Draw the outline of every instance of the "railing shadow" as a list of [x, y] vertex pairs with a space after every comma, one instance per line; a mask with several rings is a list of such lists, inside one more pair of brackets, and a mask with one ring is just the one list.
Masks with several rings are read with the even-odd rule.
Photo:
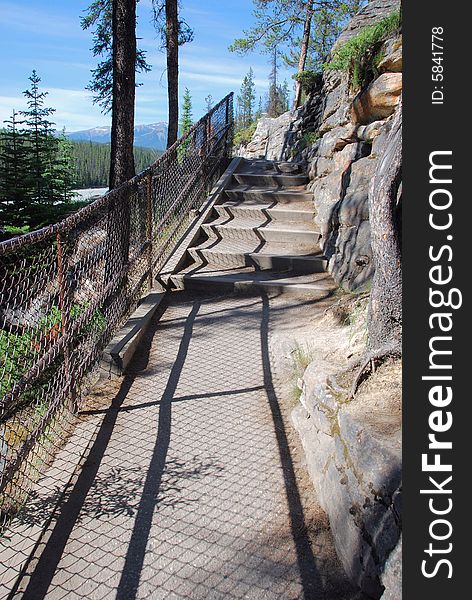
[[316, 565], [315, 559], [307, 533], [304, 511], [301, 500], [282, 413], [273, 382], [272, 371], [269, 349], [269, 336], [270, 302], [266, 293], [262, 293], [262, 310], [260, 330], [261, 352], [264, 384], [270, 409], [281, 462], [289, 512], [291, 531], [296, 550], [297, 559], [305, 600], [320, 600], [324, 597], [322, 581]]

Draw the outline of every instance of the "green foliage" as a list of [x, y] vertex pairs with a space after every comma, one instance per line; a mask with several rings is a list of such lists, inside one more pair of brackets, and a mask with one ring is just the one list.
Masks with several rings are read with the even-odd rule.
[[[92, 77], [86, 89], [94, 93], [93, 102], [99, 105], [104, 113], [110, 112], [112, 105], [113, 77], [112, 50], [112, 20], [113, 0], [94, 0], [86, 10], [86, 15], [80, 19], [82, 30], [93, 29], [92, 46], [92, 56], [101, 58], [96, 68], [91, 70]], [[152, 69], [146, 61], [145, 52], [138, 48], [136, 56], [136, 73], [148, 72]]]
[[314, 89], [318, 88], [321, 81], [322, 73], [309, 70], [304, 71], [300, 72], [293, 75], [293, 79], [301, 83], [303, 91], [307, 94], [310, 94]]
[[269, 87], [267, 107], [266, 111], [269, 117], [275, 118], [281, 115], [289, 109], [289, 90], [287, 81], [286, 80], [282, 86], [278, 82], [278, 72], [279, 66], [278, 62], [279, 54], [279, 50], [277, 46], [273, 48], [271, 63], [272, 68], [269, 77]]
[[[181, 121], [179, 125], [180, 131], [180, 135], [182, 136], [190, 130], [193, 124], [192, 111], [192, 101], [189, 89], [185, 88], [183, 100]], [[179, 160], [182, 160], [185, 156], [191, 140], [187, 139], [179, 146], [178, 150], [178, 154]]]
[[328, 2], [321, 0], [310, 1], [304, 0], [254, 0], [254, 25], [243, 32], [243, 37], [237, 38], [229, 48], [230, 51], [243, 55], [258, 48], [264, 53], [272, 53], [275, 47], [279, 48], [284, 63], [290, 67], [298, 67], [305, 23], [310, 18], [310, 34], [306, 70], [320, 71], [330, 49], [349, 18], [355, 14], [364, 3], [364, 0], [332, 0]]
[[301, 149], [311, 146], [319, 139], [320, 139], [320, 136], [319, 132], [305, 132], [302, 137], [301, 140]]
[[313, 359], [313, 353], [308, 347], [304, 347], [297, 343], [291, 352], [292, 366], [292, 399], [295, 403], [299, 401], [301, 394], [301, 390], [298, 384], [299, 379], [303, 377], [304, 372]]
[[180, 123], [180, 135], [184, 135], [185, 133], [189, 131], [193, 124], [192, 107], [192, 101], [189, 89], [185, 88], [183, 99], [182, 111], [182, 115]]
[[21, 226], [27, 221], [27, 209], [32, 199], [33, 183], [29, 161], [30, 151], [29, 141], [21, 127], [26, 122], [18, 120], [18, 114], [13, 110], [11, 118], [6, 121], [7, 129], [0, 133], [0, 219], [2, 208], [9, 211], [9, 220], [16, 226]]
[[380, 60], [379, 47], [390, 35], [401, 27], [401, 11], [395, 11], [374, 25], [363, 28], [359, 33], [348, 41], [335, 51], [330, 62], [325, 65], [325, 68], [329, 70], [338, 70], [349, 72], [351, 80], [351, 85], [353, 89], [358, 89], [363, 85], [366, 73], [368, 69], [376, 66]]
[[244, 78], [241, 86], [240, 93], [237, 98], [237, 105], [236, 128], [247, 129], [253, 121], [254, 115], [255, 91], [254, 76], [252, 68], [251, 68]]
[[[364, 2], [357, 0], [344, 0], [336, 1], [314, 3], [314, 10], [311, 21], [310, 36], [307, 59], [305, 66], [305, 71], [309, 71], [320, 72], [322, 69], [332, 47], [344, 28], [349, 19], [356, 14]], [[301, 44], [301, 37], [299, 36], [283, 56], [284, 61], [286, 65], [298, 68], [299, 58], [299, 48]]]
[[30, 230], [29, 226], [18, 227], [12, 226], [6, 226], [5, 228], [4, 226], [4, 231], [9, 234], [16, 235], [21, 235], [26, 233]]
[[[74, 177], [78, 188], [107, 187], [111, 153], [111, 149], [110, 144], [105, 144], [86, 141], [74, 141], [71, 146], [71, 150], [75, 166], [75, 170]], [[138, 173], [142, 171], [153, 163], [163, 153], [152, 149], [135, 147], [134, 152], [136, 171]]]
[[2, 224], [17, 227], [38, 227], [56, 221], [59, 204], [70, 201], [72, 194], [74, 166], [69, 142], [63, 137], [57, 137], [54, 132], [54, 123], [48, 119], [55, 109], [43, 106], [48, 92], [41, 92], [39, 88], [40, 79], [34, 70], [30, 78], [31, 86], [24, 92], [28, 108], [20, 113], [24, 119], [19, 120], [14, 110], [11, 118], [6, 121], [7, 129], [0, 133], [0, 217]]
[[[33, 365], [37, 357], [38, 348], [44, 350], [45, 344], [53, 344], [58, 337], [62, 324], [62, 314], [58, 306], [53, 305], [48, 313], [41, 318], [36, 326], [29, 329], [20, 334], [11, 333], [0, 329], [0, 370], [8, 375], [0, 379], [0, 398], [9, 393], [14, 385]], [[100, 334], [106, 329], [106, 318], [100, 310], [96, 309], [89, 320], [80, 326], [75, 334], [72, 346], [76, 346], [87, 336], [98, 341]], [[69, 318], [72, 324], [90, 307], [88, 303], [75, 304], [71, 307]], [[35, 397], [35, 388], [28, 393], [33, 400]], [[63, 357], [59, 355], [54, 363], [61, 361]], [[43, 385], [40, 379], [37, 386]]]
[[255, 121], [247, 127], [243, 129], [239, 129], [235, 132], [234, 139], [234, 144], [237, 148], [241, 145], [246, 146], [251, 140], [255, 132], [257, 126], [257, 122]]

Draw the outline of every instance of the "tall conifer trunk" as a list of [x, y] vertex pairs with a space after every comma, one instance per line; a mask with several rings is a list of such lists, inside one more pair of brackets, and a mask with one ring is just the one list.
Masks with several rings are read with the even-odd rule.
[[178, 82], [179, 64], [178, 57], [179, 35], [178, 8], [177, 0], [166, 0], [165, 6], [166, 28], [167, 75], [168, 89], [168, 132], [167, 147], [169, 147], [177, 140], [178, 134], [178, 119], [179, 115], [178, 102]]
[[[313, 15], [313, 4], [310, 0], [307, 4], [305, 21], [304, 26], [304, 31], [300, 50], [300, 54], [298, 68], [298, 74], [302, 73], [305, 69], [306, 62], [311, 32], [311, 26]], [[297, 80], [296, 84], [293, 108], [294, 109], [298, 108], [301, 104], [302, 90], [302, 86], [300, 80]]]
[[115, 188], [135, 175], [135, 170], [133, 150], [134, 136], [135, 90], [136, 40], [136, 0], [113, 0], [113, 47], [112, 51], [113, 69], [112, 129], [111, 134], [111, 160], [109, 181], [110, 189]]

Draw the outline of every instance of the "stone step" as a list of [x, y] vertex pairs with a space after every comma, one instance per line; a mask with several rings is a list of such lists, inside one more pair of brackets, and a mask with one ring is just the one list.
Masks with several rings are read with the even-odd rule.
[[274, 187], [246, 186], [239, 185], [228, 189], [224, 192], [228, 201], [243, 202], [249, 204], [255, 203], [258, 204], [273, 203], [294, 205], [308, 203], [313, 206], [313, 194], [307, 191], [305, 187], [278, 188]]
[[309, 296], [314, 299], [322, 299], [332, 295], [336, 287], [330, 275], [326, 273], [305, 274], [277, 273], [270, 271], [255, 271], [251, 268], [220, 270], [212, 270], [206, 267], [197, 270], [193, 267], [172, 276], [171, 279], [174, 286], [180, 290], [206, 290], [213, 289], [224, 292], [247, 291], [255, 289], [260, 289], [277, 293], [290, 294], [298, 296]]
[[313, 244], [317, 242], [320, 236], [320, 232], [316, 231], [314, 223], [298, 222], [286, 222], [282, 223], [273, 221], [265, 225], [266, 219], [262, 220], [252, 219], [234, 219], [230, 220], [222, 218], [209, 223], [201, 225], [203, 230], [209, 237], [215, 236], [220, 239], [231, 240], [251, 240], [265, 242], [288, 242], [296, 244]]
[[301, 273], [312, 273], [326, 271], [327, 261], [317, 244], [305, 245], [295, 245], [275, 243], [265, 243], [261, 246], [260, 242], [242, 242], [238, 243], [219, 241], [215, 238], [211, 238], [198, 246], [188, 249], [189, 253], [196, 264], [208, 264], [214, 267], [227, 268], [253, 267], [258, 270], [264, 270], [293, 271]]
[[243, 202], [246, 204], [277, 204], [293, 206], [314, 206], [313, 198], [313, 194], [306, 191], [305, 187], [298, 188], [296, 187], [288, 188], [264, 187], [241, 185], [226, 189], [225, 194], [227, 199], [226, 202]]
[[274, 206], [270, 204], [258, 204], [232, 203], [230, 202], [214, 206], [220, 217], [232, 217], [236, 219], [255, 219], [259, 220], [265, 217], [265, 221], [313, 222], [316, 213], [311, 208], [298, 208]]
[[298, 162], [275, 161], [264, 159], [244, 159], [238, 170], [244, 173], [261, 173], [278, 174], [276, 173], [284, 174], [303, 173], [306, 169], [306, 164]]
[[308, 184], [309, 180], [308, 176], [301, 174], [277, 174], [255, 173], [246, 173], [237, 173], [233, 174], [233, 178], [239, 185], [289, 187], [292, 186], [300, 186]]

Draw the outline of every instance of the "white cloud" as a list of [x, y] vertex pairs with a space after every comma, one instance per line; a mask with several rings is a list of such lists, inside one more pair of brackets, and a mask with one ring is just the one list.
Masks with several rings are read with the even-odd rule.
[[79, 16], [75, 19], [68, 19], [46, 11], [43, 5], [40, 10], [35, 10], [29, 6], [22, 6], [18, 3], [1, 2], [0, 7], [0, 20], [3, 26], [27, 31], [45, 36], [59, 37], [63, 38], [80, 37], [85, 37], [89, 35], [81, 29], [80, 25]]

